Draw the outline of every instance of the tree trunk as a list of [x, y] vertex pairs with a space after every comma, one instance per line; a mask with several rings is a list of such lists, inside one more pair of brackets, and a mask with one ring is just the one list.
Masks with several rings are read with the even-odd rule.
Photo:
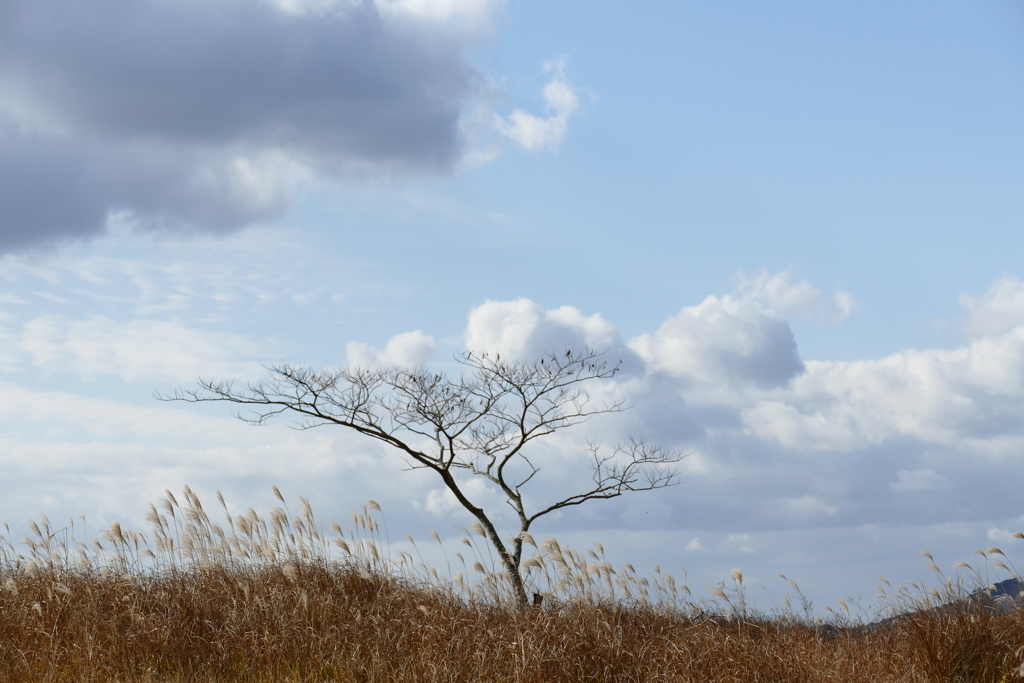
[[529, 603], [519, 567], [515, 562], [500, 538], [496, 530], [489, 520], [481, 512], [477, 516], [487, 533], [490, 541], [497, 550], [507, 573], [519, 608], [524, 609], [528, 607]]

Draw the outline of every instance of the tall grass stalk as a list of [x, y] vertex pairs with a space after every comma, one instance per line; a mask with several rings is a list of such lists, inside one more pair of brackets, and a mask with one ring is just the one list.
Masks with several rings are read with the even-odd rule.
[[16, 546], [7, 535], [0, 538], [0, 681], [236, 682], [291, 681], [1004, 681], [1017, 679], [1024, 636], [1024, 617], [1013, 595], [990, 600], [982, 589], [998, 577], [1016, 575], [1000, 548], [978, 551], [979, 558], [946, 575], [931, 561], [938, 585], [878, 586], [886, 618], [868, 624], [843, 601], [818, 618], [796, 583], [783, 577], [793, 591], [767, 614], [751, 606], [742, 569], [704, 595], [696, 595], [681, 579], [656, 567], [652, 577], [641, 576], [630, 564], [614, 569], [600, 544], [580, 552], [550, 539], [524, 539], [533, 552], [522, 564], [529, 589], [544, 598], [540, 607], [522, 609], [477, 530], [468, 528], [458, 550], [444, 556], [444, 572], [426, 564], [412, 538], [408, 550], [393, 550], [380, 507], [371, 500], [344, 526], [335, 522], [324, 528], [304, 498], [294, 513], [275, 487], [280, 504], [262, 516], [251, 508], [234, 516], [218, 493], [219, 508], [209, 515], [198, 497], [187, 487], [179, 498], [170, 492], [149, 508], [145, 533], [112, 524], [95, 539], [87, 537], [84, 517], [57, 528], [45, 517], [29, 523], [29, 536]]

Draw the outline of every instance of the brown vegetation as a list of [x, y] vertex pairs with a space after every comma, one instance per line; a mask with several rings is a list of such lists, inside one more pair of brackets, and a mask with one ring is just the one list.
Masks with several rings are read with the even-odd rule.
[[[264, 519], [252, 511], [230, 519], [225, 529], [210, 521], [196, 497], [187, 491], [184, 507], [169, 497], [150, 513], [153, 530], [148, 537], [113, 525], [100, 541], [88, 544], [41, 521], [21, 556], [7, 543], [0, 583], [0, 681], [461, 681], [772, 681], [1015, 681], [1024, 637], [1024, 610], [998, 613], [958, 581], [944, 581], [934, 592], [898, 589], [885, 597], [903, 617], [869, 627], [837, 616], [826, 625], [791, 610], [762, 615], [746, 608], [742, 572], [706, 600], [695, 600], [669, 576], [657, 572], [654, 581], [641, 578], [628, 567], [614, 572], [597, 552], [579, 554], [548, 540], [526, 564], [531, 588], [544, 595], [543, 606], [521, 609], [498, 575], [471, 561], [478, 579], [470, 582], [460, 572], [445, 578], [401, 552], [393, 563], [383, 556], [372, 501], [344, 532], [336, 524], [330, 544], [318, 529], [307, 504], [296, 518], [277, 507]], [[473, 532], [463, 542], [474, 552]]]

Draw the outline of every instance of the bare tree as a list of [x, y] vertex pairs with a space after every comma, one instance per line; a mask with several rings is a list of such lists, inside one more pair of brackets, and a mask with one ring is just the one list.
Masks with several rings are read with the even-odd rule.
[[[272, 377], [238, 388], [231, 382], [199, 380], [197, 388], [181, 389], [160, 400], [225, 401], [252, 407], [237, 417], [258, 425], [281, 413], [301, 414], [297, 429], [337, 424], [388, 444], [403, 454], [410, 467], [434, 470], [461, 505], [476, 518], [499, 555], [519, 604], [526, 605], [527, 596], [520, 568], [524, 541], [535, 520], [552, 512], [592, 500], [614, 498], [626, 492], [651, 490], [677, 484], [676, 465], [685, 455], [642, 440], [632, 440], [608, 450], [588, 441], [586, 447], [591, 457], [592, 483], [583, 491], [528, 511], [522, 488], [541, 471], [525, 448], [536, 440], [600, 414], [624, 411], [624, 402], [594, 403], [584, 384], [613, 377], [619, 369], [597, 352], [568, 350], [563, 353], [550, 353], [535, 361], [508, 361], [497, 355], [469, 352], [457, 356], [465, 371], [455, 378], [425, 370], [393, 367], [319, 370], [283, 363], [267, 367]], [[492, 520], [493, 514], [471, 500], [455, 476], [460, 470], [485, 479], [498, 487], [519, 519], [519, 533], [504, 543]]]

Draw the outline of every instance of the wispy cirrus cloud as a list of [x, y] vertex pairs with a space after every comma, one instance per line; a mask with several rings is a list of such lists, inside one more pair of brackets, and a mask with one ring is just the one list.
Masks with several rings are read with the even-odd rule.
[[26, 323], [22, 337], [23, 350], [28, 354], [33, 365], [47, 374], [66, 372], [86, 381], [105, 376], [115, 376], [129, 383], [143, 379], [169, 379], [182, 382], [194, 380], [198, 376], [256, 377], [263, 369], [255, 359], [259, 357], [258, 347], [240, 336], [222, 332], [205, 332], [175, 322], [156, 320], [136, 320], [121, 322], [101, 316], [91, 316], [85, 319], [71, 319], [65, 316], [40, 316]]

